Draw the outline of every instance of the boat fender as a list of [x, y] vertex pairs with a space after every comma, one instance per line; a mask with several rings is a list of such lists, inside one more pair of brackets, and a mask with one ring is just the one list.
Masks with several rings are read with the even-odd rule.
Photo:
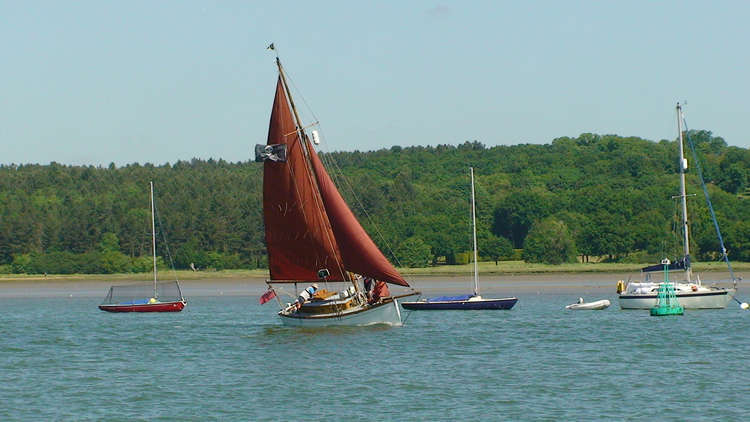
[[617, 285], [616, 290], [618, 294], [622, 293], [625, 289], [624, 281], [623, 280], [619, 280], [617, 283]]

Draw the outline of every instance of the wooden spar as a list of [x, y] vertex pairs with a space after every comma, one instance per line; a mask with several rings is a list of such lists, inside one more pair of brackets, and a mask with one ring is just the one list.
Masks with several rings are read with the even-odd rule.
[[[287, 83], [284, 71], [278, 56], [276, 58], [276, 62], [279, 72], [287, 97], [295, 118], [297, 128], [300, 135], [300, 140], [307, 169], [318, 193], [320, 191], [320, 187], [312, 167], [310, 156], [311, 154], [309, 150], [310, 146], [300, 118], [297, 111], [293, 98]], [[343, 279], [351, 278], [345, 270], [341, 262], [337, 262], [339, 268], [338, 269], [341, 274]], [[324, 205], [319, 203], [319, 210], [324, 211]], [[356, 280], [350, 280], [357, 290]], [[329, 242], [334, 247], [334, 242], [329, 238]], [[335, 245], [337, 250], [339, 245]], [[328, 221], [326, 217], [325, 221]]]
[[421, 292], [416, 290], [412, 290], [411, 292], [394, 296], [390, 296], [382, 299], [385, 301], [387, 300], [389, 301], [405, 297], [413, 296], [417, 295], [421, 295]]

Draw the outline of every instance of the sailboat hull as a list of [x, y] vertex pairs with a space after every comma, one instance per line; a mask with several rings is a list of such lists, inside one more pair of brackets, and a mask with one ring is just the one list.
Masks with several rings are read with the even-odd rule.
[[[705, 292], [677, 292], [676, 296], [680, 305], [687, 309], [724, 309], [732, 299], [735, 289], [729, 289], [713, 288], [709, 291]], [[619, 302], [621, 309], [650, 309], [657, 305], [657, 294], [632, 294], [624, 293], [619, 296]]]
[[336, 314], [320, 315], [302, 315], [279, 313], [282, 323], [287, 326], [308, 327], [343, 326], [363, 326], [381, 324], [396, 326], [402, 325], [402, 321], [398, 301], [395, 299], [373, 305], [369, 305], [363, 309], [354, 309]]
[[182, 301], [176, 301], [174, 302], [164, 302], [149, 304], [105, 304], [99, 305], [99, 310], [110, 312], [180, 312], [185, 306], [186, 302]]
[[512, 308], [518, 300], [515, 296], [510, 298], [471, 300], [428, 302], [430, 301], [403, 302], [402, 305], [405, 309], [412, 310], [485, 310], [489, 309], [500, 310], [507, 310]]

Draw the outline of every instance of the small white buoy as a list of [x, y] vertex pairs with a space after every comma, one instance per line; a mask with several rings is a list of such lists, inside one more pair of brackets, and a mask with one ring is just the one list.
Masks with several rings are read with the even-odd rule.
[[750, 305], [747, 302], [742, 302], [744, 303], [741, 303], [740, 307], [742, 308], [740, 309], [747, 310], [749, 307], [750, 309]]

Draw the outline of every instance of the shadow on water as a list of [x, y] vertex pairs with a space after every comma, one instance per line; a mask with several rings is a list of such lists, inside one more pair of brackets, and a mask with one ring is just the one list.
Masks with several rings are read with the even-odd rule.
[[262, 328], [261, 334], [265, 336], [272, 337], [296, 336], [300, 335], [305, 336], [315, 335], [340, 336], [347, 336], [353, 334], [357, 334], [373, 332], [383, 332], [395, 328], [399, 328], [388, 324], [373, 324], [365, 326], [339, 326], [317, 327], [291, 327], [280, 325], [269, 325]]

